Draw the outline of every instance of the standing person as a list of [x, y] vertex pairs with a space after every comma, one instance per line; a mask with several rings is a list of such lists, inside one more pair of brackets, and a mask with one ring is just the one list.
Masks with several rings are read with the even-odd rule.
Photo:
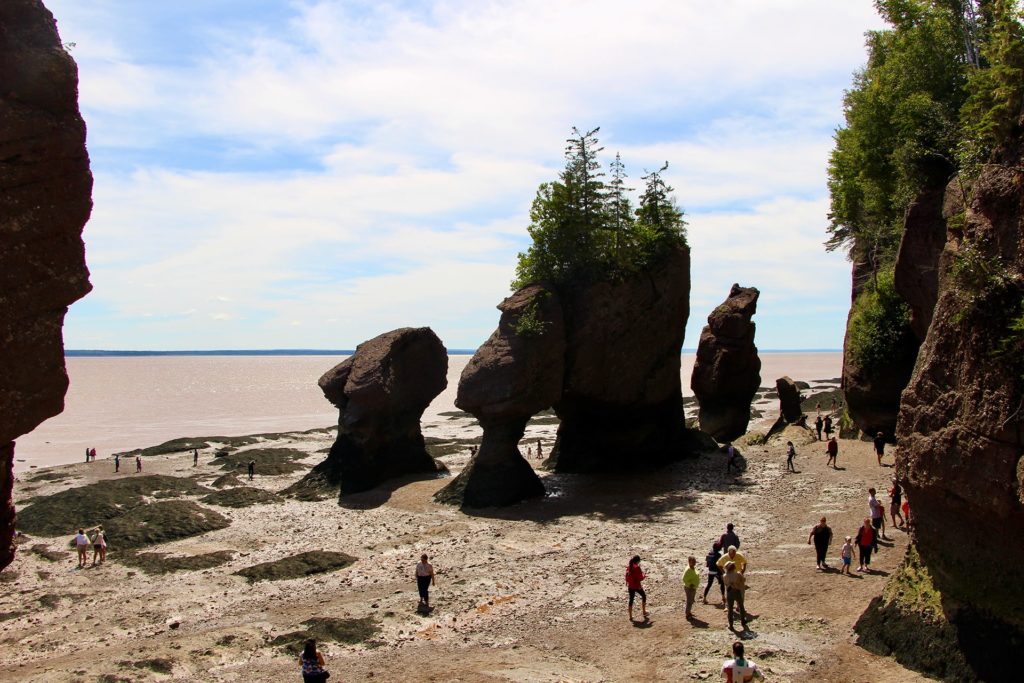
[[818, 414], [814, 423], [815, 428], [817, 435], [817, 439], [818, 441], [822, 440], [823, 420], [822, 415]]
[[114, 458], [114, 462], [115, 468], [114, 472], [117, 473], [119, 472], [120, 461], [120, 457], [119, 454], [115, 454]]
[[739, 573], [744, 574], [748, 564], [745, 556], [738, 552], [736, 546], [729, 546], [725, 554], [719, 560], [717, 564], [720, 569], [724, 570], [726, 564], [730, 563], [734, 564]]
[[87, 562], [87, 552], [90, 544], [88, 536], [85, 533], [84, 529], [80, 528], [74, 540], [78, 554], [78, 569], [84, 568]]
[[700, 583], [700, 579], [699, 572], [695, 569], [696, 559], [694, 556], [688, 556], [688, 566], [683, 575], [683, 580], [684, 592], [686, 601], [685, 614], [686, 619], [689, 620], [693, 619], [692, 609], [695, 599], [696, 592]]
[[884, 527], [884, 510], [882, 504], [876, 499], [876, 489], [872, 487], [868, 489], [869, 494], [868, 503], [870, 516], [872, 525], [876, 532], [875, 542], [873, 548], [874, 552], [878, 552], [877, 539], [878, 535], [877, 532], [881, 529], [881, 537], [885, 540]]
[[85, 450], [85, 462], [88, 463], [90, 462], [91, 449], [88, 446]]
[[885, 443], [886, 443], [883, 431], [879, 431], [873, 441], [874, 449], [876, 454], [878, 465], [882, 466], [882, 459], [884, 455]]
[[537, 457], [540, 458], [543, 456], [541, 441], [542, 440], [538, 438], [536, 443], [537, 447]]
[[703, 594], [703, 603], [707, 605], [707, 595], [716, 579], [721, 593], [722, 603], [725, 604], [725, 590], [721, 572], [717, 564], [718, 560], [722, 557], [720, 542], [714, 542], [712, 549], [706, 556], [705, 561], [708, 572], [708, 582]]
[[828, 569], [826, 562], [827, 551], [832, 539], [832, 531], [826, 522], [826, 517], [822, 517], [818, 525], [812, 528], [808, 538], [808, 544], [814, 543], [816, 554], [816, 566], [818, 570]]
[[309, 639], [305, 641], [304, 648], [299, 658], [304, 683], [322, 683], [326, 681], [330, 675], [325, 668], [325, 661], [323, 656], [317, 649], [315, 639]]
[[[892, 480], [892, 485], [889, 490], [890, 502], [890, 514], [894, 528], [900, 528], [905, 524], [905, 520], [901, 513], [902, 493], [902, 489], [897, 479], [894, 477]], [[900, 522], [897, 526], [896, 518], [900, 517]]]
[[868, 571], [871, 557], [872, 549], [875, 544], [875, 538], [876, 534], [870, 518], [865, 518], [863, 525], [858, 530], [856, 536], [856, 540], [859, 550], [859, 565], [858, 572], [863, 572]]
[[725, 566], [725, 576], [723, 580], [726, 587], [726, 593], [727, 613], [729, 628], [734, 630], [734, 606], [738, 608], [743, 630], [747, 631], [747, 616], [745, 609], [744, 601], [746, 586], [744, 575], [738, 571], [735, 561], [728, 561]]
[[795, 467], [793, 461], [795, 457], [796, 453], [794, 445], [791, 441], [787, 441], [787, 459], [786, 464], [787, 470], [792, 472], [796, 472]]
[[850, 568], [852, 563], [853, 551], [852, 536], [845, 536], [845, 544], [842, 546], [840, 555], [842, 566], [840, 573], [845, 573], [846, 575], [850, 575]]
[[105, 561], [106, 545], [107, 547], [105, 536], [102, 525], [100, 525], [95, 528], [95, 532], [92, 541], [94, 552], [92, 564], [95, 567], [97, 563], [97, 556], [99, 559], [99, 563], [101, 564]]
[[649, 619], [646, 607], [647, 600], [645, 591], [642, 587], [642, 581], [646, 578], [640, 566], [641, 559], [639, 555], [635, 555], [630, 560], [628, 564], [625, 576], [629, 596], [628, 609], [630, 621], [633, 622], [633, 611], [634, 599], [636, 595], [640, 595], [643, 620], [645, 622]]
[[724, 662], [722, 668], [722, 676], [727, 683], [749, 683], [755, 679], [763, 680], [763, 676], [755, 664], [744, 658], [744, 646], [742, 642], [737, 641], [732, 644], [733, 659]]
[[193, 453], [193, 465], [194, 467], [198, 465], [198, 450], [194, 448]]
[[833, 421], [831, 415], [826, 415], [823, 424], [824, 432], [827, 439], [831, 436], [833, 429]]
[[136, 463], [136, 473], [141, 473], [143, 470], [141, 458], [139, 455], [136, 455], [135, 461]]
[[428, 561], [428, 555], [422, 554], [415, 568], [415, 573], [419, 595], [419, 606], [428, 610], [430, 609], [429, 598], [429, 589], [431, 585], [436, 585], [435, 573], [432, 565]]
[[251, 482], [254, 478], [255, 464], [255, 460], [250, 460], [247, 467], [248, 473], [248, 478]]
[[904, 525], [908, 530], [913, 528], [913, 525], [909, 503], [909, 502], [904, 496], [904, 499], [901, 508], [903, 515]]
[[730, 546], [734, 546], [738, 549], [740, 546], [740, 540], [738, 536], [734, 531], [734, 523], [728, 523], [726, 527], [726, 532], [720, 537], [718, 545], [724, 553]]
[[95, 461], [97, 454], [97, 452], [95, 448], [91, 448], [91, 458], [93, 462]]
[[837, 465], [838, 445], [836, 438], [832, 436], [827, 443], [826, 452], [828, 456], [826, 466], [831, 463], [834, 469], [838, 469]]
[[726, 452], [728, 457], [727, 464], [727, 474], [731, 473], [733, 467], [735, 466], [738, 472], [740, 470], [740, 466], [738, 458], [738, 451], [730, 441], [726, 446]]

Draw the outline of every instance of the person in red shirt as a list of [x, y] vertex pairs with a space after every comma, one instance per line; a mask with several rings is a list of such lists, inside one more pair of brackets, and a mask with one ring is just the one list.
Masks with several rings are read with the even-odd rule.
[[639, 555], [635, 555], [630, 559], [625, 576], [629, 598], [628, 609], [630, 621], [633, 622], [633, 609], [635, 596], [639, 594], [641, 601], [642, 613], [644, 622], [648, 621], [648, 615], [646, 607], [646, 594], [642, 586], [642, 581], [646, 578], [640, 566], [641, 559]]
[[868, 572], [869, 568], [872, 550], [875, 543], [876, 532], [872, 524], [871, 518], [865, 518], [863, 526], [859, 528], [855, 539], [859, 549], [859, 561], [860, 565], [857, 571], [862, 572]]

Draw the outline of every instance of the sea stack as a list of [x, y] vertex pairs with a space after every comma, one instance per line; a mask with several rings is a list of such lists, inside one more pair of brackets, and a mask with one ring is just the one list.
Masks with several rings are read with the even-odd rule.
[[721, 442], [732, 441], [745, 433], [749, 422], [751, 402], [760, 385], [760, 361], [754, 341], [756, 327], [751, 318], [756, 312], [759, 289], [733, 284], [728, 297], [708, 317], [708, 325], [703, 328], [698, 346], [691, 384], [699, 405], [698, 421], [701, 430]]
[[324, 374], [318, 383], [326, 398], [339, 409], [338, 436], [327, 458], [288, 492], [295, 492], [307, 486], [339, 487], [341, 495], [368, 490], [388, 479], [406, 475], [435, 473], [445, 469], [427, 453], [420, 427], [420, 417], [429, 404], [447, 385], [447, 351], [437, 336], [430, 328], [403, 328], [382, 334], [359, 345], [353, 355]]
[[37, 0], [4, 0], [0, 5], [0, 245], [0, 338], [3, 348], [0, 363], [0, 569], [13, 560], [14, 509], [11, 500], [13, 481], [14, 439], [62, 411], [68, 380], [65, 368], [62, 329], [66, 308], [91, 290], [81, 234], [91, 212], [92, 177], [85, 144], [86, 130], [78, 108], [78, 76], [76, 64], [63, 47], [52, 14]]
[[456, 402], [457, 407], [474, 415], [482, 426], [483, 436], [480, 448], [463, 471], [435, 496], [438, 501], [471, 508], [507, 505], [544, 494], [544, 486], [517, 448], [530, 416], [552, 406], [561, 395], [564, 370], [565, 329], [561, 305], [557, 295], [550, 287], [534, 284], [520, 289], [498, 306], [501, 316], [498, 327], [483, 346], [479, 348], [461, 375]]

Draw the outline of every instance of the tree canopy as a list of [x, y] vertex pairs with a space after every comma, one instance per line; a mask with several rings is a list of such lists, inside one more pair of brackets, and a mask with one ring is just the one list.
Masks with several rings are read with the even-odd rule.
[[566, 142], [565, 167], [557, 180], [541, 184], [531, 207], [528, 232], [533, 241], [527, 251], [519, 254], [513, 289], [538, 280], [564, 284], [616, 278], [646, 268], [674, 245], [685, 244], [685, 222], [673, 196], [673, 188], [665, 183], [663, 176], [668, 164], [643, 176], [645, 187], [635, 211], [630, 196], [632, 188], [627, 187], [625, 167], [618, 153], [605, 172], [597, 156], [604, 150], [597, 138], [598, 128], [583, 132], [575, 127]]

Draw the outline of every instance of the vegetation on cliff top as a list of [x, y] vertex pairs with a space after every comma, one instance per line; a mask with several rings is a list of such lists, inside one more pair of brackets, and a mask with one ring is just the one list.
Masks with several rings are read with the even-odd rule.
[[598, 128], [584, 132], [574, 127], [565, 151], [566, 165], [558, 180], [541, 184], [531, 207], [529, 233], [533, 241], [527, 251], [519, 254], [513, 290], [535, 281], [547, 281], [557, 285], [617, 278], [643, 269], [654, 262], [673, 246], [686, 244], [685, 222], [673, 196], [673, 189], [663, 180], [668, 164], [641, 177], [646, 184], [634, 211], [624, 165], [618, 154], [605, 174], [597, 157], [602, 150], [596, 136]]

